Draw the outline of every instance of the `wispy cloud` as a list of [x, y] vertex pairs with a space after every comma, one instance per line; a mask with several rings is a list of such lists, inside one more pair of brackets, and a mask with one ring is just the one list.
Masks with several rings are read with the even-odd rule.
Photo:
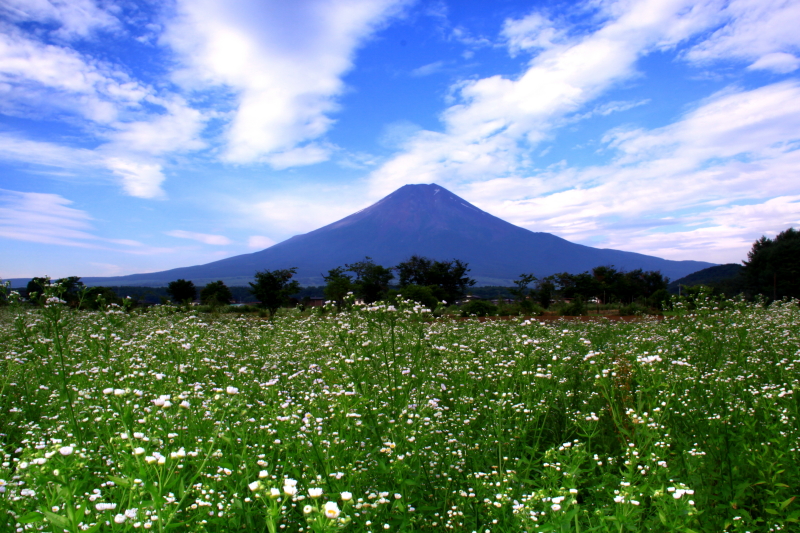
[[771, 70], [780, 73], [792, 72], [800, 66], [800, 33], [796, 30], [800, 24], [800, 4], [791, 0], [766, 1], [762, 0], [732, 0], [719, 12], [719, 18], [723, 24], [708, 38], [694, 46], [685, 56], [689, 61], [699, 64], [706, 64], [717, 61], [727, 61], [734, 60], [750, 62], [750, 69]]
[[193, 0], [177, 2], [177, 17], [170, 22], [163, 38], [182, 58], [186, 67], [174, 77], [181, 84], [195, 88], [222, 86], [230, 88], [235, 94], [233, 117], [226, 134], [225, 161], [237, 163], [267, 162], [278, 168], [316, 163], [328, 158], [331, 150], [315, 141], [326, 133], [333, 123], [332, 115], [338, 110], [337, 97], [344, 91], [343, 75], [352, 68], [355, 50], [382, 24], [408, 2], [404, 0], [357, 0], [301, 2], [266, 2], [253, 0], [233, 3], [216, 0]]
[[713, 11], [705, 4], [687, 0], [667, 2], [650, 0], [626, 5], [608, 4], [608, 21], [592, 34], [541, 40], [542, 29], [552, 26], [538, 14], [532, 15], [534, 22], [510, 21], [505, 24], [511, 50], [542, 48], [519, 77], [507, 78], [499, 76], [464, 81], [453, 88], [457, 102], [443, 113], [444, 132], [422, 131], [409, 142], [407, 148], [371, 175], [373, 191], [388, 192], [407, 182], [441, 182], [446, 186], [513, 174], [525, 168], [529, 149], [548, 136], [564, 117], [579, 110], [618, 83], [636, 75], [635, 62], [645, 54], [674, 46], [713, 22]]
[[181, 230], [166, 231], [165, 234], [173, 237], [198, 241], [210, 245], [228, 245], [234, 243], [230, 239], [222, 235], [207, 234], [192, 232]]
[[800, 83], [783, 82], [748, 91], [730, 89], [713, 96], [678, 121], [661, 129], [613, 130], [603, 139], [618, 155], [610, 164], [579, 169], [554, 167], [526, 177], [501, 178], [468, 186], [469, 197], [484, 198], [477, 204], [520, 225], [541, 231], [552, 231], [577, 241], [605, 235], [604, 240], [591, 242], [613, 248], [631, 249], [677, 259], [696, 257], [705, 246], [704, 256], [711, 260], [743, 254], [754, 238], [800, 222], [800, 207], [796, 199], [800, 149]]

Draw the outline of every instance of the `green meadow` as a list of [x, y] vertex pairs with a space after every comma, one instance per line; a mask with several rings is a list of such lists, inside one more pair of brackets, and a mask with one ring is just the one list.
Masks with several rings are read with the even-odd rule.
[[664, 319], [646, 318], [633, 322], [443, 319], [409, 302], [311, 314], [285, 310], [273, 320], [194, 312], [168, 305], [142, 310], [73, 311], [52, 298], [42, 309], [13, 304], [0, 310], [0, 531], [317, 532], [449, 531], [466, 532], [746, 532], [798, 531], [800, 516], [800, 312], [796, 302], [758, 303], [706, 300]]

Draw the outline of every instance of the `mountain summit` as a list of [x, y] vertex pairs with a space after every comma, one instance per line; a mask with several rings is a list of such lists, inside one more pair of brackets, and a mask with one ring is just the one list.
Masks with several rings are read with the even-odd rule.
[[86, 284], [158, 286], [179, 278], [189, 279], [199, 284], [220, 279], [231, 285], [245, 285], [257, 270], [298, 267], [297, 279], [303, 285], [319, 285], [329, 269], [358, 261], [369, 255], [378, 264], [393, 266], [416, 254], [439, 260], [459, 259], [470, 264], [470, 275], [482, 285], [508, 285], [522, 273], [533, 273], [540, 277], [559, 272], [579, 273], [601, 265], [612, 265], [621, 270], [659, 270], [673, 280], [714, 264], [696, 261], [673, 261], [635, 253], [579, 245], [547, 233], [535, 232], [513, 225], [485, 212], [440, 186], [419, 184], [404, 186], [371, 206], [321, 228], [289, 239], [258, 252], [233, 257], [203, 265], [174, 269], [167, 271], [110, 278], [84, 278]]

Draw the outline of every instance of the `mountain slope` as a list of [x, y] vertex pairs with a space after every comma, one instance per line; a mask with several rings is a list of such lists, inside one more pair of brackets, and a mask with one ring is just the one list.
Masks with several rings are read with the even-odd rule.
[[613, 265], [620, 270], [658, 270], [674, 280], [713, 264], [695, 261], [671, 261], [635, 253], [606, 249], [598, 249], [569, 242], [552, 234], [533, 232], [513, 225], [481, 210], [438, 185], [406, 185], [373, 205], [338, 221], [308, 233], [296, 236], [263, 250], [201, 265], [148, 274], [140, 274], [111, 278], [84, 278], [86, 284], [158, 286], [179, 278], [190, 279], [200, 283], [221, 279], [230, 285], [245, 285], [257, 270], [298, 267], [297, 279], [304, 285], [322, 284], [321, 276], [332, 268], [371, 257], [380, 265], [393, 266], [415, 254], [442, 260], [460, 259], [470, 264], [470, 275], [483, 285], [507, 285], [524, 272], [532, 272], [539, 277], [558, 272], [583, 272], [599, 265]]

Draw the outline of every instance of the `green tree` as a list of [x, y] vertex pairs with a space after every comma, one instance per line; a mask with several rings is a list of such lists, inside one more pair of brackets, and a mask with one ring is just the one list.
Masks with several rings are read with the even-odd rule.
[[389, 282], [395, 277], [391, 269], [378, 265], [368, 256], [360, 262], [345, 265], [346, 271], [355, 273], [355, 279], [353, 282], [353, 289], [355, 294], [367, 304], [383, 299], [387, 294], [389, 287]]
[[408, 285], [435, 286], [434, 295], [440, 300], [453, 303], [464, 295], [468, 287], [475, 285], [475, 280], [470, 278], [466, 275], [469, 270], [468, 264], [456, 259], [449, 261], [435, 261], [425, 257], [415, 255], [395, 267], [398, 273], [400, 288]]
[[166, 291], [175, 303], [181, 303], [194, 300], [197, 296], [197, 289], [192, 281], [183, 279], [179, 279], [169, 283]]
[[353, 290], [353, 283], [351, 277], [345, 273], [345, 267], [337, 267], [328, 271], [328, 275], [323, 277], [326, 283], [324, 290], [325, 298], [336, 303], [337, 310], [341, 310], [344, 305], [344, 301], [347, 294]]
[[800, 297], [800, 233], [792, 227], [778, 234], [773, 240], [763, 236], [754, 243], [744, 263], [743, 275], [748, 292], [752, 294], [762, 294], [772, 299], [780, 299], [785, 297], [796, 298]]
[[508, 289], [516, 298], [520, 302], [527, 298], [529, 291], [528, 286], [532, 283], [536, 282], [538, 278], [532, 274], [521, 274], [518, 279], [513, 281], [516, 287]]
[[299, 291], [300, 287], [299, 282], [290, 279], [296, 274], [297, 268], [293, 267], [288, 269], [272, 270], [268, 270], [260, 271], [255, 273], [255, 283], [249, 283], [251, 288], [250, 291], [259, 301], [259, 306], [268, 311], [271, 321], [278, 309], [283, 305], [287, 305], [289, 301], [289, 297]]
[[228, 305], [233, 298], [231, 291], [220, 279], [219, 281], [208, 283], [200, 292], [200, 299], [202, 304], [214, 306], [221, 305]]
[[403, 298], [417, 302], [421, 304], [425, 307], [431, 310], [435, 310], [439, 301], [434, 295], [435, 286], [423, 286], [411, 284], [401, 288], [398, 292]]
[[536, 291], [535, 297], [541, 307], [547, 309], [551, 305], [556, 288], [555, 282], [553, 276], [548, 276], [538, 281]]

